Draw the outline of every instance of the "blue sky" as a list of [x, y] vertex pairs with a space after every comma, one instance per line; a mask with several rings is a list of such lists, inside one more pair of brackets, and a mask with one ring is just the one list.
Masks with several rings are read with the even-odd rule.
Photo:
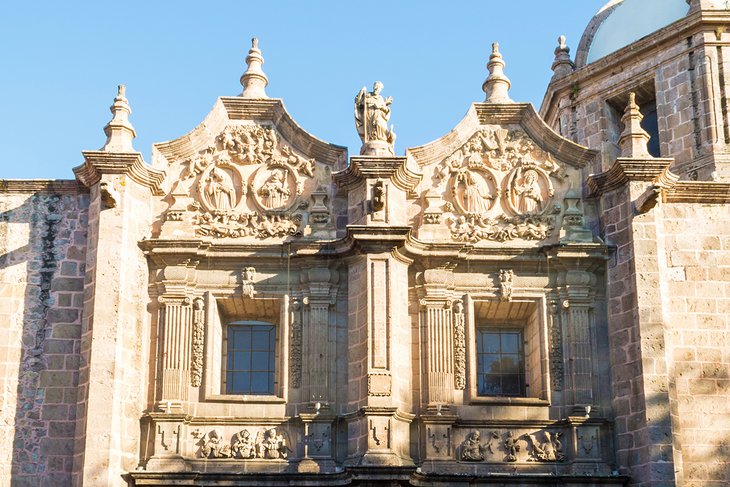
[[424, 144], [448, 132], [464, 115], [470, 103], [484, 99], [481, 88], [492, 41], [499, 41], [512, 87], [511, 99], [540, 104], [546, 88], [558, 35], [566, 34], [573, 56], [584, 28], [605, 0], [419, 1], [370, 2], [332, 1], [221, 1], [27, 2], [13, 1], [0, 8], [0, 167], [0, 178], [73, 179], [72, 168], [83, 161], [80, 151], [101, 148], [105, 139], [102, 129], [110, 117], [109, 109], [119, 83], [124, 83], [133, 112], [131, 120], [137, 132], [135, 146], [149, 162], [152, 143], [181, 137], [201, 122], [219, 96], [238, 95], [241, 90], [239, 80], [252, 35], [259, 37], [269, 83], [268, 96], [282, 98], [290, 114], [302, 127], [321, 139], [348, 147], [352, 156], [361, 146], [354, 127], [352, 101], [360, 88], [380, 79], [385, 85], [383, 94], [394, 98], [392, 119], [398, 135], [396, 154], [402, 154], [406, 147]]

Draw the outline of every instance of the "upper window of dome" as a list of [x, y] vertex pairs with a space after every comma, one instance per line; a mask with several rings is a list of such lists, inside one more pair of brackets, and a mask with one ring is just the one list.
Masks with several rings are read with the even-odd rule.
[[595, 32], [588, 53], [587, 62], [590, 63], [622, 48], [633, 42], [638, 40], [684, 17], [688, 13], [689, 7], [686, 0], [611, 0], [595, 17], [605, 16], [603, 21]]

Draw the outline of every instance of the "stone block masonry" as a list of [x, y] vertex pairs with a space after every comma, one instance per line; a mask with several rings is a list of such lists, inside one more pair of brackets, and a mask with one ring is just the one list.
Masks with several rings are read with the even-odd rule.
[[73, 192], [76, 184], [70, 184], [39, 191], [15, 191], [0, 198], [0, 336], [4, 337], [0, 349], [0, 380], [2, 395], [0, 408], [0, 485], [38, 485], [70, 485], [73, 462], [78, 374], [80, 362], [79, 352], [85, 264], [88, 194]]

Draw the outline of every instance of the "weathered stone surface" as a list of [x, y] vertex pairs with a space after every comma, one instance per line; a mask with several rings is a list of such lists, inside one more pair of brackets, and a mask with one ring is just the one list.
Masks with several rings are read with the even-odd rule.
[[[505, 63], [495, 43], [489, 62], [485, 102], [473, 104], [462, 121], [445, 136], [395, 157], [388, 99], [365, 89], [355, 102], [364, 154], [347, 160], [347, 149], [318, 140], [293, 122], [280, 100], [267, 98], [262, 53], [254, 39], [240, 97], [222, 97], [201, 125], [179, 139], [155, 145], [151, 166], [133, 148], [134, 130], [124, 87], [118, 88], [103, 150], [84, 152], [84, 164], [74, 169], [79, 182], [5, 181], [0, 184], [0, 434], [0, 485], [238, 485], [431, 485], [496, 484], [641, 487], [725, 485], [730, 471], [730, 165], [726, 73], [730, 36], [715, 25], [730, 23], [730, 12], [710, 0], [692, 0], [688, 17], [592, 64], [585, 65], [585, 44], [613, 7], [600, 13], [588, 29], [574, 65], [563, 37], [555, 53], [554, 72], [541, 113], [509, 98]], [[656, 133], [643, 125], [655, 107]]]

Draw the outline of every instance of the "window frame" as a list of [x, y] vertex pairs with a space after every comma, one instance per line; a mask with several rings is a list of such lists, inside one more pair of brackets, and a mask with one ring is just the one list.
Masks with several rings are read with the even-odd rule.
[[[276, 324], [268, 321], [252, 320], [236, 320], [238, 321], [228, 322], [222, 327], [223, 331], [222, 355], [221, 360], [222, 367], [221, 376], [221, 392], [225, 395], [244, 395], [269, 396], [275, 394], [277, 382], [276, 379], [278, 354], [276, 345], [278, 338], [278, 328]], [[244, 326], [250, 328], [249, 333], [263, 330], [254, 330], [253, 327], [265, 327], [263, 326], [272, 328], [268, 333], [273, 333], [273, 342], [268, 350], [255, 350], [252, 339], [248, 339], [251, 347], [248, 351], [249, 354], [265, 352], [268, 354], [267, 360], [271, 365], [267, 364], [266, 374], [273, 374], [273, 380], [268, 391], [263, 393], [248, 391], [250, 392], [228, 392], [228, 379], [229, 373], [242, 372], [247, 372], [251, 374], [255, 372], [261, 373], [264, 371], [255, 371], [251, 369], [244, 371], [244, 369], [229, 371], [230, 355], [245, 351], [242, 349], [235, 349], [231, 350], [231, 342], [230, 337], [232, 330], [237, 328], [243, 330]], [[250, 356], [248, 364], [253, 365], [253, 360]], [[252, 384], [248, 389], [253, 389]], [[267, 339], [271, 340], [271, 336]]]
[[[547, 314], [546, 299], [545, 295], [531, 295], [515, 297], [505, 305], [514, 305], [518, 303], [526, 303], [532, 307], [533, 318], [485, 321], [477, 323], [476, 310], [480, 303], [500, 303], [500, 298], [493, 295], [465, 295], [466, 325], [467, 385], [465, 404], [504, 405], [537, 406], [549, 406], [551, 402], [548, 350]], [[490, 328], [497, 329], [523, 329], [523, 340], [525, 379], [527, 387], [526, 396], [486, 396], [478, 394], [477, 341], [477, 330]], [[528, 354], [537, 354], [534, 358], [539, 364], [538, 370], [529, 373]], [[528, 337], [532, 335], [533, 341], [528, 343]]]
[[[221, 309], [221, 302], [227, 300], [242, 299], [240, 295], [217, 297], [208, 291], [206, 298], [205, 345], [203, 371], [202, 400], [208, 402], [265, 403], [286, 403], [288, 395], [289, 345], [289, 299], [287, 295], [269, 298], [252, 298], [256, 300], [278, 301], [279, 312], [278, 316], [226, 316]], [[274, 355], [274, 389], [272, 394], [227, 394], [226, 389], [227, 339], [228, 326], [243, 323], [263, 323], [273, 325], [275, 334]]]
[[[477, 397], [528, 397], [527, 392], [529, 385], [527, 382], [526, 359], [525, 328], [519, 323], [509, 322], [499, 323], [495, 322], [493, 326], [476, 326], [475, 338], [477, 339], [476, 349], [477, 357], [477, 367], [475, 370], [477, 381]], [[497, 376], [501, 378], [509, 374], [499, 373], [487, 373], [479, 367], [480, 355], [488, 356], [491, 355], [518, 355], [519, 359], [519, 373], [510, 375], [518, 375], [520, 378], [520, 390], [518, 394], [509, 394], [505, 393], [493, 394], [480, 394], [479, 387], [479, 382], [480, 376]], [[501, 343], [503, 334], [515, 333], [519, 333], [519, 346], [516, 354], [510, 353], [505, 353], [500, 342], [498, 353], [494, 353], [487, 351], [480, 351], [479, 338], [485, 333], [499, 334]]]

